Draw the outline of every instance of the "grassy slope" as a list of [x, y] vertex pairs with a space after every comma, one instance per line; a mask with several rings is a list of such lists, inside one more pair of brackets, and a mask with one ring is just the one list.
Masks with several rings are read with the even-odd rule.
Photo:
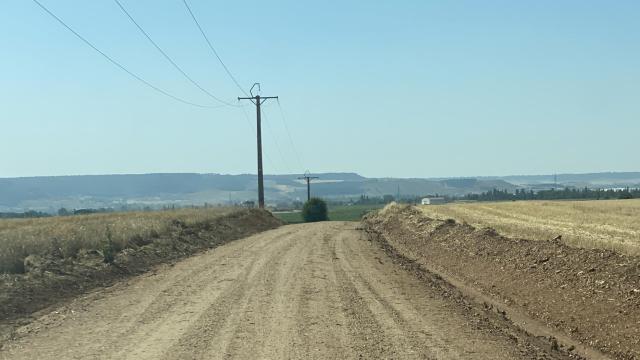
[[234, 208], [213, 208], [209, 209], [184, 209], [169, 211], [116, 213], [30, 219], [14, 219], [0, 220], [0, 273], [21, 273], [23, 269], [23, 261], [29, 255], [40, 255], [53, 251], [59, 252], [65, 258], [73, 258], [82, 250], [102, 250], [107, 243], [111, 242], [116, 249], [124, 249], [130, 247], [132, 240], [155, 238], [167, 232], [169, 227], [176, 222], [180, 222], [189, 225], [215, 219], [233, 212]]
[[[332, 221], [359, 221], [363, 215], [370, 211], [379, 209], [383, 207], [383, 205], [374, 205], [363, 205], [341, 206], [329, 206], [329, 219]], [[300, 212], [290, 213], [278, 213], [273, 215], [284, 221], [291, 224], [296, 223], [302, 223], [302, 218]]]
[[[74, 297], [96, 287], [108, 286], [119, 280], [145, 272], [159, 264], [178, 260], [202, 250], [216, 247], [231, 241], [281, 226], [282, 222], [266, 211], [255, 209], [192, 209], [164, 212], [108, 214], [48, 219], [41, 219], [32, 222], [4, 224], [5, 228], [18, 235], [22, 232], [43, 236], [32, 238], [29, 247], [36, 246], [27, 252], [39, 254], [28, 258], [27, 273], [0, 273], [0, 345], [14, 327], [29, 319], [30, 314], [62, 300]], [[40, 227], [59, 235], [72, 236], [82, 235], [86, 242], [79, 242], [80, 249], [74, 254], [61, 252]], [[105, 236], [107, 223], [111, 225], [113, 241], [125, 240], [119, 246], [122, 250], [115, 253], [111, 262], [106, 264], [100, 248], [105, 244], [91, 238]], [[19, 245], [19, 241], [5, 241], [2, 246], [15, 248]], [[56, 245], [65, 246], [69, 245], [61, 241]], [[62, 249], [68, 251], [72, 248]]]
[[640, 199], [630, 200], [570, 201], [531, 201], [451, 204], [434, 206], [421, 206], [420, 208], [427, 216], [440, 219], [451, 218], [479, 227], [490, 227], [507, 236], [539, 240], [550, 240], [561, 234], [564, 241], [576, 246], [612, 249], [633, 255], [640, 255]]

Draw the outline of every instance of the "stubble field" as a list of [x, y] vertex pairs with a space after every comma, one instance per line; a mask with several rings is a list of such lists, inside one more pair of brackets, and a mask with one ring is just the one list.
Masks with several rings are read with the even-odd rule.
[[169, 211], [114, 213], [30, 219], [8, 219], [0, 221], [0, 273], [24, 273], [24, 259], [30, 255], [41, 255], [55, 250], [64, 258], [73, 258], [81, 251], [101, 250], [109, 244], [117, 251], [135, 245], [139, 246], [143, 243], [164, 234], [173, 223], [179, 222], [189, 225], [214, 219], [232, 212], [234, 208], [211, 208], [209, 209], [181, 209]]
[[460, 203], [420, 207], [421, 211], [429, 217], [442, 220], [452, 218], [460, 222], [465, 222], [476, 227], [490, 227], [496, 229], [499, 233], [512, 238], [524, 238], [534, 240], [551, 240], [560, 235], [565, 243], [580, 247], [609, 249], [632, 255], [640, 255], [640, 199], [627, 200], [565, 201], [539, 201]]

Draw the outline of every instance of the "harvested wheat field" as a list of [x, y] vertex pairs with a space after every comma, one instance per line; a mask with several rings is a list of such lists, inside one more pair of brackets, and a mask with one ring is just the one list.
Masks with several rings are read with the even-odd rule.
[[91, 215], [25, 220], [12, 220], [0, 221], [0, 304], [0, 342], [17, 326], [30, 321], [35, 312], [98, 287], [106, 286], [149, 270], [158, 264], [175, 261], [203, 250], [215, 247], [230, 241], [280, 226], [282, 222], [264, 210], [228, 208], [224, 209], [194, 209], [171, 211]]
[[208, 209], [186, 209], [146, 212], [127, 212], [27, 219], [8, 219], [0, 220], [0, 273], [24, 273], [24, 259], [30, 255], [43, 255], [55, 247], [63, 258], [74, 258], [82, 251], [102, 250], [107, 245], [114, 247], [116, 252], [122, 249], [138, 246], [137, 242], [151, 240], [170, 231], [177, 222], [189, 225], [209, 221], [238, 210], [233, 208], [210, 208]]
[[627, 200], [560, 201], [535, 201], [463, 203], [419, 207], [427, 216], [442, 220], [449, 218], [478, 227], [491, 227], [501, 234], [509, 237], [536, 240], [550, 240], [560, 236], [565, 243], [581, 247], [610, 249], [633, 255], [640, 255], [640, 199]]

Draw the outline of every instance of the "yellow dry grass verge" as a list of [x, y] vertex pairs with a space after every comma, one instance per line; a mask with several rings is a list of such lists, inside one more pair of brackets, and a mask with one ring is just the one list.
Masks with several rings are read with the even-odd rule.
[[462, 203], [418, 207], [429, 217], [440, 219], [452, 218], [462, 222], [466, 222], [476, 227], [492, 227], [505, 236], [538, 240], [550, 240], [561, 234], [564, 241], [573, 246], [610, 249], [631, 255], [640, 255], [640, 199], [627, 200], [569, 201], [537, 201]]
[[40, 255], [50, 250], [54, 247], [60, 249], [64, 257], [75, 257], [81, 249], [90, 250], [100, 250], [109, 240], [119, 248], [126, 248], [133, 237], [154, 238], [167, 231], [172, 222], [176, 220], [189, 225], [214, 219], [238, 209], [230, 208], [211, 208], [207, 209], [182, 209], [167, 211], [114, 213], [31, 219], [12, 219], [0, 220], [0, 273], [13, 273], [21, 271], [23, 261], [30, 254]]

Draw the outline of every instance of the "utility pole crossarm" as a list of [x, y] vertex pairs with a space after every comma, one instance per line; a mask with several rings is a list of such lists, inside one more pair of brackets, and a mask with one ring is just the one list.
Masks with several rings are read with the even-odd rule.
[[277, 96], [269, 97], [259, 96], [260, 95], [253, 97], [238, 97], [238, 100], [251, 100], [257, 98], [255, 97], [259, 97], [261, 99], [276, 99], [280, 98]]
[[307, 171], [307, 175], [306, 173], [305, 176], [299, 177], [297, 178], [301, 180], [306, 180], [307, 186], [308, 201], [309, 201], [311, 197], [310, 184], [311, 180], [314, 179], [319, 179], [319, 177], [315, 176], [309, 176]]
[[271, 99], [279, 99], [278, 96], [267, 97], [263, 97], [258, 95], [254, 97], [238, 97], [238, 101], [243, 100], [249, 100], [256, 104], [256, 101], [260, 101], [260, 104], [263, 104], [266, 100]]

